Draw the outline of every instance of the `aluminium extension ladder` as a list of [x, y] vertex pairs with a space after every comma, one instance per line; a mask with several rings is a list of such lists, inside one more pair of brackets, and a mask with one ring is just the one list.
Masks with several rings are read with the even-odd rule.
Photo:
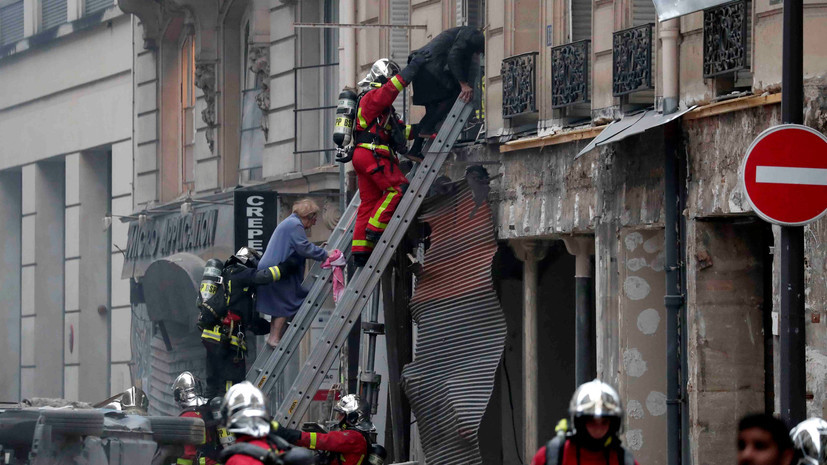
[[[416, 171], [402, 199], [365, 266], [359, 269], [351, 279], [321, 335], [274, 416], [279, 423], [298, 429], [299, 423], [352, 328], [377, 285], [395, 250], [406, 233], [448, 154], [458, 138], [473, 108], [473, 104], [457, 99], [436, 137], [425, 151], [425, 158]], [[310, 287], [310, 292], [275, 350], [265, 344], [247, 375], [247, 379], [268, 396], [284, 373], [290, 357], [298, 348], [302, 338], [309, 329], [332, 287], [331, 270], [323, 270], [315, 263], [303, 285]], [[358, 193], [350, 203], [330, 237], [329, 244], [349, 255], [356, 214], [360, 202]]]

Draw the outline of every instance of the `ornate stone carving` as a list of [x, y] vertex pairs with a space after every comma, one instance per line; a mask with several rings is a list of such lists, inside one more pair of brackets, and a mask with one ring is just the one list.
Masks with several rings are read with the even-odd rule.
[[551, 48], [552, 64], [552, 108], [560, 108], [579, 103], [589, 103], [589, 82], [590, 40], [584, 40]]
[[536, 112], [536, 80], [535, 73], [537, 52], [530, 52], [503, 59], [501, 69], [501, 73], [503, 84], [503, 117], [508, 118], [527, 113]]
[[215, 107], [216, 91], [216, 63], [196, 63], [195, 76], [195, 85], [203, 92], [206, 105], [201, 114], [203, 122], [207, 124], [206, 137], [210, 151], [213, 152], [214, 148], [214, 129], [216, 125], [216, 111]]
[[615, 32], [613, 36], [613, 96], [619, 96], [653, 88], [652, 69], [652, 34], [654, 23]]
[[260, 125], [266, 140], [268, 139], [269, 128], [268, 113], [270, 106], [270, 88], [269, 84], [270, 80], [269, 46], [251, 46], [249, 50], [249, 68], [256, 76], [256, 84], [261, 90], [256, 96], [256, 100], [257, 106], [262, 110], [262, 116]]

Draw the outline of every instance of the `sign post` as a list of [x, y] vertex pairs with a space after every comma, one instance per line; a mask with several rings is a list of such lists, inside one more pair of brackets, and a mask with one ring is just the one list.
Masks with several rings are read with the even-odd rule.
[[278, 220], [278, 193], [271, 191], [238, 191], [234, 191], [234, 218], [235, 226], [234, 230], [235, 244], [235, 250], [245, 247], [253, 248], [263, 253], [272, 234], [276, 227]]

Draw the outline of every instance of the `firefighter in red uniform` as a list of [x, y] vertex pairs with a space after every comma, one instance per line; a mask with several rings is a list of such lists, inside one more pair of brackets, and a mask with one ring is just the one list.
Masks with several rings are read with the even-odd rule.
[[[201, 385], [200, 380], [186, 370], [178, 376], [172, 384], [173, 396], [176, 403], [182, 410], [180, 417], [203, 418], [202, 408], [206, 408], [206, 399], [201, 396]], [[218, 452], [217, 438], [215, 438], [213, 433], [208, 427], [205, 439], [205, 443], [201, 446], [189, 445], [184, 445], [184, 454], [176, 460], [176, 465], [213, 465], [217, 463], [216, 459]]]
[[[294, 448], [272, 433], [279, 425], [270, 421], [264, 396], [260, 390], [247, 381], [231, 386], [224, 397], [220, 409], [223, 427], [235, 435], [236, 443], [224, 449], [220, 456], [226, 465], [308, 465], [313, 463], [314, 456], [310, 451]], [[284, 449], [290, 449], [285, 454]]]
[[354, 149], [352, 161], [357, 175], [361, 199], [353, 236], [352, 249], [355, 266], [363, 266], [386, 227], [403, 194], [403, 186], [409, 183], [399, 167], [399, 161], [396, 154], [407, 150], [406, 141], [412, 138], [417, 129], [410, 126], [405, 126], [396, 114], [392, 104], [402, 90], [411, 83], [421, 66], [427, 62], [429, 54], [418, 55], [401, 71], [396, 63], [385, 58], [375, 62], [367, 76], [358, 84], [363, 94], [359, 100], [354, 125]]
[[572, 431], [566, 435], [564, 431], [558, 430], [558, 435], [538, 450], [530, 465], [638, 465], [631, 452], [622, 446], [619, 435], [623, 417], [623, 412], [619, 396], [615, 390], [607, 384], [596, 379], [578, 386], [571, 400], [569, 409]]
[[[330, 465], [353, 465], [381, 463], [384, 459], [384, 448], [372, 444], [369, 435], [371, 428], [371, 424], [365, 417], [366, 407], [356, 395], [350, 394], [343, 397], [334, 408], [339, 415], [339, 426], [342, 430], [325, 433], [304, 432], [279, 426], [275, 434], [285, 439], [290, 443], [313, 450], [331, 452]], [[380, 454], [375, 457], [368, 457], [369, 454]]]

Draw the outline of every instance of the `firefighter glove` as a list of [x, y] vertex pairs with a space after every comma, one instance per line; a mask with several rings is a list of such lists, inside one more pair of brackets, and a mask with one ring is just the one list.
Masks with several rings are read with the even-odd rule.
[[277, 421], [271, 421], [271, 433], [284, 439], [289, 443], [294, 444], [301, 439], [301, 432], [297, 430], [292, 429], [280, 426]]
[[399, 74], [405, 82], [407, 84], [411, 83], [422, 66], [430, 60], [430, 52], [426, 51], [422, 51], [420, 52], [415, 52], [410, 56], [408, 64]]

